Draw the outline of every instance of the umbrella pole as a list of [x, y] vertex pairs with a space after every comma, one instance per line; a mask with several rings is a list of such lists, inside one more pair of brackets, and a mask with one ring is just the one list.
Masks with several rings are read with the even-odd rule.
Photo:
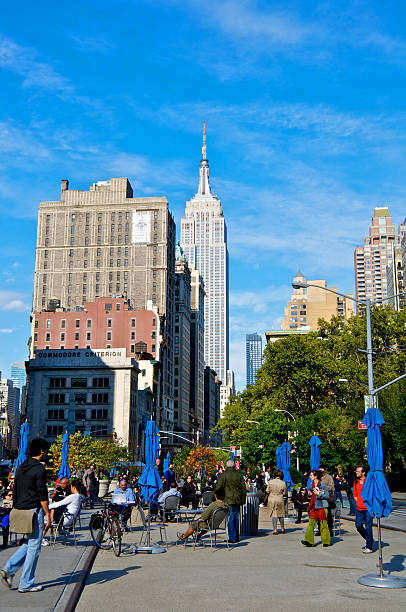
[[382, 545], [381, 538], [381, 529], [380, 518], [377, 516], [378, 539], [379, 561], [379, 574], [368, 574], [363, 576], [358, 579], [358, 583], [366, 586], [382, 588], [406, 588], [406, 579], [388, 574], [384, 575], [383, 570]]
[[148, 517], [147, 521], [146, 544], [143, 546], [135, 546], [132, 550], [133, 554], [141, 553], [154, 554], [165, 553], [167, 549], [155, 544], [151, 544], [151, 500], [148, 503]]
[[382, 552], [381, 531], [381, 526], [380, 519], [378, 516], [377, 520], [378, 538], [379, 562], [379, 566], [380, 576], [381, 580], [383, 577], [383, 561]]

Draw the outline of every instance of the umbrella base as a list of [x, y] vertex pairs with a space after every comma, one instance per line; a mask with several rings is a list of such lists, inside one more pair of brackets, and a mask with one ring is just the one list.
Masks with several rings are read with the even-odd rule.
[[136, 546], [132, 549], [133, 554], [143, 553], [150, 554], [156, 554], [165, 553], [166, 549], [161, 547], [157, 545], [151, 545], [149, 546]]
[[363, 576], [358, 579], [358, 583], [367, 586], [381, 588], [406, 588], [406, 579], [400, 577], [389, 575], [383, 575], [382, 577], [378, 574], [368, 574]]

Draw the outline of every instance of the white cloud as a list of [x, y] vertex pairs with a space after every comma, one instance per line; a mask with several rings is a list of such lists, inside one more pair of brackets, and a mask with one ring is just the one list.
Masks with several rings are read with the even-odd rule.
[[14, 330], [12, 329], [0, 329], [0, 333], [10, 334], [13, 333]]
[[0, 310], [20, 312], [30, 311], [30, 307], [27, 303], [27, 296], [17, 292], [0, 290]]

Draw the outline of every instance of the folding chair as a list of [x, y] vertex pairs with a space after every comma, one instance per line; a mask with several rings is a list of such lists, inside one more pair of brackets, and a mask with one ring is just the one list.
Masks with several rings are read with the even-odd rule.
[[[65, 510], [59, 519], [58, 523], [51, 523], [51, 543], [55, 547], [57, 538], [60, 533], [64, 539], [63, 544], [66, 545], [66, 539], [69, 534], [72, 533], [74, 541], [75, 548], [77, 544], [76, 539], [76, 523], [79, 522], [79, 528], [81, 528], [80, 518], [80, 514], [83, 506], [83, 497], [82, 502], [76, 515], [74, 515]], [[66, 527], [62, 527], [65, 519], [72, 519], [72, 523]]]
[[338, 500], [336, 503], [336, 507], [333, 511], [332, 509], [333, 517], [333, 536], [336, 537], [337, 535], [341, 535], [342, 527], [341, 514], [342, 508], [341, 504]]
[[[141, 546], [144, 539], [146, 543], [146, 536], [148, 529], [148, 521], [143, 508], [140, 503], [138, 506], [138, 510], [143, 528], [141, 535], [140, 544]], [[150, 526], [149, 524], [151, 530], [159, 527], [161, 541], [167, 543], [166, 528], [165, 523], [161, 520], [153, 524], [149, 520]], [[164, 534], [164, 540], [162, 535], [162, 531]]]
[[202, 506], [205, 507], [209, 506], [213, 501], [213, 492], [211, 491], [205, 491], [202, 493], [201, 500]]
[[[179, 509], [180, 503], [180, 499], [177, 495], [172, 495], [165, 498], [164, 503], [161, 510], [162, 512], [162, 521], [165, 522], [166, 516], [168, 513], [172, 513], [173, 515], [173, 511], [177, 511]], [[178, 516], [179, 515], [175, 514], [176, 518], [177, 523], [178, 521]]]
[[[217, 531], [224, 531], [226, 538], [227, 549], [229, 547], [229, 543], [227, 517], [228, 513], [226, 509], [221, 508], [217, 508], [213, 513], [210, 523], [208, 524], [209, 528], [206, 533], [200, 540], [208, 534], [210, 538], [210, 547], [213, 548], [213, 534], [214, 536], [214, 547], [217, 548]], [[198, 521], [197, 529], [192, 535], [194, 543], [193, 544], [193, 548], [195, 549], [197, 541], [197, 535], [200, 530]], [[206, 527], [203, 528], [206, 530]]]

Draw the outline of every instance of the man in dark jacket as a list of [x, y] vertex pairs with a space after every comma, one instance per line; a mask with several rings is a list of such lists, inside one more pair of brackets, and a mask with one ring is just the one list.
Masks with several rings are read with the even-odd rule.
[[229, 506], [228, 533], [230, 542], [235, 543], [239, 541], [239, 507], [245, 503], [246, 499], [246, 488], [244, 479], [242, 473], [236, 470], [233, 461], [229, 460], [226, 464], [226, 470], [222, 473], [217, 482], [214, 492], [215, 494], [220, 491], [224, 491], [224, 502]]
[[28, 452], [29, 458], [16, 469], [13, 499], [13, 508], [21, 510], [32, 510], [34, 517], [34, 530], [32, 534], [26, 535], [26, 540], [9, 559], [1, 572], [2, 583], [11, 588], [14, 575], [23, 564], [23, 568], [18, 590], [21, 593], [42, 591], [42, 586], [34, 584], [35, 571], [41, 549], [42, 536], [44, 527], [44, 513], [47, 529], [52, 525], [48, 505], [48, 492], [46, 484], [46, 472], [44, 467], [41, 463], [45, 456], [49, 445], [46, 440], [38, 438], [31, 441]]

